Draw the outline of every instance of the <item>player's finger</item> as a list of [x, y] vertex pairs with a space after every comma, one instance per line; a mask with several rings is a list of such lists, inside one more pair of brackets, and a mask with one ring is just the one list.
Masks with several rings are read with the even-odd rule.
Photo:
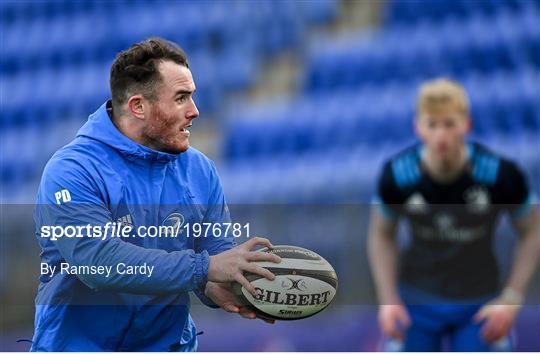
[[253, 297], [257, 296], [257, 293], [255, 288], [241, 273], [237, 273], [235, 277], [234, 276], [235, 281], [236, 281], [244, 287], [248, 292], [252, 294]]
[[398, 314], [398, 318], [401, 325], [406, 328], [410, 326], [411, 325], [411, 321], [408, 312], [404, 308], [402, 312], [401, 310]]
[[244, 314], [253, 314], [256, 318], [256, 314], [250, 307], [246, 306], [241, 306], [240, 309], [239, 313]]
[[501, 329], [499, 333], [498, 332], [495, 340], [497, 341], [508, 335], [509, 331], [510, 332], [512, 325], [511, 323], [506, 323], [505, 321], [505, 323], [501, 325]]
[[488, 332], [489, 341], [493, 342], [498, 340], [502, 338], [507, 334], [510, 329], [511, 325], [508, 321], [495, 318], [493, 318], [492, 322], [491, 320], [491, 325], [489, 333]]
[[384, 334], [392, 338], [401, 340], [402, 338], [402, 333], [398, 330], [396, 325], [394, 321], [384, 320], [382, 321], [381, 322], [381, 328]]
[[260, 237], [254, 237], [247, 241], [241, 245], [244, 249], [249, 250], [253, 248], [258, 245], [267, 247], [268, 248], [273, 248], [273, 246], [268, 239]]
[[259, 266], [254, 263], [247, 263], [243, 268], [243, 270], [248, 272], [262, 276], [266, 278], [271, 281], [275, 279], [275, 275], [267, 269], [263, 268]]
[[225, 311], [233, 313], [238, 313], [240, 311], [239, 307], [231, 303], [226, 303], [228, 304], [224, 304], [222, 307]]
[[255, 312], [246, 307], [241, 307], [239, 311], [239, 313], [243, 318], [250, 319], [255, 319], [256, 317], [256, 316]]
[[478, 323], [486, 319], [490, 311], [490, 308], [487, 306], [483, 306], [474, 316], [474, 320], [477, 324]]
[[489, 342], [495, 342], [499, 340], [504, 337], [505, 333], [504, 328], [498, 327], [496, 328], [494, 328], [490, 334]]
[[498, 321], [497, 321], [492, 317], [488, 317], [484, 325], [483, 324], [482, 332], [484, 339], [489, 342], [493, 342], [495, 339], [497, 335], [499, 324], [498, 326]]
[[490, 328], [482, 332], [483, 337], [486, 342], [491, 343], [495, 341], [496, 336], [496, 332], [494, 332], [494, 330]]
[[246, 257], [246, 260], [251, 262], [256, 261], [269, 261], [275, 263], [280, 263], [281, 261], [281, 257], [280, 257], [275, 254], [263, 252], [249, 252]]
[[396, 329], [388, 332], [388, 336], [394, 339], [401, 340], [403, 340], [403, 336], [402, 332]]
[[260, 317], [257, 317], [267, 323], [272, 324], [276, 323], [275, 322], [275, 320], [271, 319], [264, 318]]

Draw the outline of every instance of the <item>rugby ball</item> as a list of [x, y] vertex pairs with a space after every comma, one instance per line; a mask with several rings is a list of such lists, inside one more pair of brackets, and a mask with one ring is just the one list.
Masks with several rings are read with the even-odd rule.
[[235, 283], [233, 287], [234, 293], [239, 296], [244, 305], [248, 306], [262, 318], [281, 320], [297, 320], [311, 316], [321, 311], [329, 305], [336, 294], [338, 283], [337, 274], [329, 262], [315, 252], [299, 247], [283, 245], [278, 245], [271, 249], [265, 248], [257, 251], [261, 252], [274, 253], [282, 258], [282, 262], [278, 264], [270, 262], [255, 262], [260, 266], [269, 270], [276, 276], [273, 282], [261, 276], [250, 273], [245, 274], [246, 278], [255, 286], [257, 293], [255, 297], [239, 284]]

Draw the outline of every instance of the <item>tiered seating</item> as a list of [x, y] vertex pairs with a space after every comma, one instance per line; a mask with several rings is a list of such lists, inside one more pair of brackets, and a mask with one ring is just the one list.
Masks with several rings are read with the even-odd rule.
[[540, 1], [536, 0], [484, 0], [480, 1], [460, 0], [455, 0], [451, 1], [445, 0], [433, 0], [429, 1], [417, 0], [408, 0], [404, 1], [396, 0], [392, 0], [386, 10], [386, 21], [388, 25], [403, 23], [409, 24], [415, 22], [425, 20], [435, 20], [447, 17], [464, 18], [469, 16], [478, 14], [491, 15], [498, 12], [502, 9], [519, 10], [524, 8], [535, 2], [537, 7]]
[[[285, 48], [298, 44], [301, 34], [306, 27], [331, 20], [336, 16], [337, 6], [336, 0], [319, 0], [312, 2], [277, 2], [269, 0], [252, 1], [242, 0], [220, 1], [76, 1], [60, 0], [26, 1], [0, 0], [0, 31], [2, 35], [2, 54], [0, 58], [0, 75], [2, 82], [2, 113], [0, 121], [2, 143], [10, 141], [13, 136], [30, 136], [32, 130], [55, 131], [75, 120], [80, 125], [109, 95], [108, 81], [110, 65], [116, 53], [133, 43], [150, 36], [162, 36], [178, 43], [187, 51], [197, 86], [196, 101], [201, 111], [207, 116], [222, 105], [224, 94], [248, 88], [253, 83], [260, 64]], [[35, 180], [39, 176], [43, 163], [65, 140], [52, 142], [50, 151], [43, 152], [42, 139], [24, 140], [30, 152], [22, 157], [3, 153], [0, 171], [0, 183], [12, 183], [14, 187]], [[4, 188], [4, 197], [18, 188]], [[70, 128], [69, 139], [75, 133]]]
[[[202, 110], [208, 111], [216, 109], [224, 90], [236, 90], [248, 87], [254, 80], [257, 65], [261, 59], [287, 46], [296, 44], [301, 30], [307, 25], [332, 18], [335, 4], [331, 1], [320, 1], [311, 6], [301, 2], [281, 5], [271, 1], [197, 2], [158, 1], [152, 2], [137, 1], [107, 2], [66, 2], [45, 1], [41, 2], [3, 2], [2, 16], [3, 50], [0, 65], [2, 75], [10, 86], [16, 81], [21, 81], [22, 85], [45, 86], [44, 92], [39, 92], [39, 98], [54, 107], [63, 106], [88, 110], [107, 97], [108, 68], [115, 54], [132, 43], [148, 36], [162, 36], [180, 43], [190, 56], [199, 87], [198, 100]], [[29, 100], [27, 86], [7, 94], [4, 112], [8, 121], [20, 119], [21, 101]], [[89, 103], [72, 96], [81, 89], [87, 91], [92, 99]], [[92, 79], [87, 82], [77, 78], [82, 75]], [[63, 83], [59, 95], [56, 88], [59, 81]], [[33, 113], [22, 111], [23, 115]], [[48, 111], [50, 107], [41, 107]]]
[[[527, 2], [528, 6], [524, 6], [520, 11], [502, 10], [491, 16], [481, 14], [473, 15], [461, 20], [451, 17], [412, 25], [408, 24], [400, 24], [392, 27], [365, 40], [360, 39], [356, 36], [348, 36], [334, 45], [331, 40], [322, 42], [312, 48], [309, 59], [305, 85], [308, 92], [332, 89], [351, 89], [366, 84], [373, 84], [390, 81], [410, 81], [421, 80], [444, 73], [451, 75], [461, 76], [472, 71], [487, 74], [491, 74], [501, 70], [514, 70], [523, 66], [532, 65], [540, 67], [539, 6], [535, 7], [533, 2]], [[409, 2], [400, 0], [399, 4]]]
[[[360, 145], [394, 142], [398, 144], [413, 137], [412, 120], [414, 116], [415, 83], [404, 83], [397, 85], [367, 85], [357, 92], [353, 91], [308, 94], [280, 109], [268, 103], [263, 117], [253, 109], [235, 113], [229, 124], [229, 137], [225, 153], [229, 159], [247, 159], [261, 157], [272, 158], [283, 155], [297, 156], [304, 153], [322, 153], [330, 147], [348, 149]], [[477, 137], [485, 137], [500, 131], [512, 132], [519, 134], [526, 130], [539, 130], [540, 106], [538, 99], [537, 70], [531, 67], [515, 72], [499, 72], [493, 75], [473, 75], [464, 77], [462, 81], [471, 94], [472, 114], [474, 121], [474, 132]]]
[[[395, 1], [390, 4], [388, 26], [374, 33], [350, 33], [318, 41], [307, 52], [304, 90], [299, 96], [231, 113], [224, 151], [231, 167], [224, 175], [225, 186], [230, 189], [229, 200], [247, 202], [277, 201], [281, 202], [352, 201], [369, 200], [376, 175], [383, 158], [414, 140], [413, 120], [416, 89], [419, 83], [435, 76], [447, 76], [461, 81], [470, 93], [473, 121], [473, 138], [487, 143], [494, 142], [494, 148], [504, 147], [504, 154], [519, 158], [535, 179], [539, 171], [540, 93], [540, 1], [482, 1], [483, 5], [471, 5], [475, 1], [423, 1], [421, 6], [413, 1]], [[402, 11], [411, 13], [402, 19], [397, 15]]]

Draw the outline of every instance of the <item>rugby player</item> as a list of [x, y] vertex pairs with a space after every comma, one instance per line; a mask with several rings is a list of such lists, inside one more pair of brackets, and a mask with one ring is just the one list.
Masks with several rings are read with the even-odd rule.
[[[540, 250], [540, 233], [538, 225], [538, 211], [523, 174], [515, 163], [476, 143], [467, 142], [465, 138], [471, 127], [468, 95], [459, 83], [443, 78], [425, 82], [419, 89], [415, 127], [421, 143], [405, 149], [385, 163], [378, 182], [378, 200], [372, 209], [368, 247], [371, 265], [379, 301], [379, 323], [386, 338], [385, 350], [424, 351], [440, 351], [445, 340], [453, 351], [487, 351], [497, 349], [510, 349], [509, 333], [524, 298], [527, 284], [535, 271]], [[509, 213], [519, 236], [512, 269], [509, 277], [502, 287], [496, 260], [492, 248], [493, 235], [500, 212]], [[399, 219], [408, 220], [412, 234], [409, 246], [400, 254], [395, 239]]]
[[[231, 282], [236, 281], [255, 294], [255, 290], [242, 274], [245, 270], [273, 280], [274, 275], [251, 261], [263, 260], [279, 262], [280, 258], [274, 255], [250, 251], [257, 246], [273, 247], [267, 239], [253, 238], [237, 247], [232, 236], [188, 238], [181, 234], [176, 237], [150, 238], [137, 235], [127, 238], [62, 237], [54, 241], [39, 234], [42, 226], [103, 225], [119, 221], [126, 226], [198, 223], [226, 224], [231, 220], [214, 162], [189, 145], [189, 129], [199, 114], [193, 98], [195, 86], [185, 53], [174, 43], [158, 38], [152, 38], [131, 46], [117, 56], [110, 70], [110, 86], [112, 98], [92, 114], [71, 143], [57, 151], [45, 167], [37, 196], [35, 218], [43, 268], [60, 270], [51, 274], [42, 274], [36, 299], [35, 329], [31, 351], [194, 351], [197, 346], [196, 330], [189, 312], [189, 292], [193, 291], [205, 304], [239, 314], [247, 318], [255, 318], [255, 314], [241, 305], [230, 289]], [[129, 275], [113, 271], [108, 274], [62, 272], [64, 262], [72, 269], [114, 269], [119, 265], [142, 269], [153, 267], [152, 275], [135, 273]]]

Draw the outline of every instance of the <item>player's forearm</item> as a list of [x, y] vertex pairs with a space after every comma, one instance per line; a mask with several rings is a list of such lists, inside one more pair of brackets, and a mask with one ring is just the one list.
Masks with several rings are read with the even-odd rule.
[[538, 225], [538, 217], [537, 214], [531, 217], [531, 222], [525, 227], [517, 228], [520, 233], [516, 249], [512, 271], [506, 286], [507, 287], [520, 294], [524, 295], [528, 284], [531, 278], [537, 269], [540, 256], [540, 229]]
[[[168, 252], [158, 249], [149, 249], [116, 239], [111, 239], [105, 242], [90, 240], [79, 241], [72, 239], [63, 239], [57, 241], [57, 246], [64, 259], [72, 266], [85, 266], [89, 267], [110, 266], [112, 271], [108, 275], [83, 273], [77, 275], [83, 283], [93, 289], [140, 294], [159, 295], [192, 291], [204, 285], [207, 280], [209, 257], [207, 252], [196, 253], [192, 250]], [[118, 266], [123, 264], [137, 269], [148, 267], [148, 272], [129, 275], [117, 272]]]
[[368, 247], [369, 259], [376, 288], [378, 299], [381, 304], [395, 304], [400, 302], [397, 287], [397, 263], [398, 255], [397, 246], [395, 240], [394, 230], [388, 230], [381, 227], [380, 222], [376, 216], [372, 218], [368, 242]]

